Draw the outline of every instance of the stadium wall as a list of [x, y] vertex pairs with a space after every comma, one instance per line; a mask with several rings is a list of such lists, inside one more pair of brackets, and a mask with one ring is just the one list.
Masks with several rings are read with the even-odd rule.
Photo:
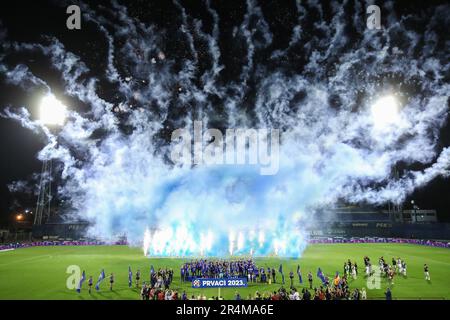
[[313, 237], [328, 236], [332, 237], [336, 236], [341, 237], [377, 237], [394, 238], [417, 239], [429, 239], [450, 240], [450, 224], [444, 223], [416, 224], [396, 223], [374, 222], [354, 222], [352, 223], [345, 223], [335, 224], [315, 229], [310, 229], [310, 235]]
[[[310, 229], [309, 232], [311, 237], [344, 237], [348, 238], [355, 237], [379, 237], [390, 238], [421, 239], [450, 240], [450, 224], [442, 223], [431, 223], [427, 224], [423, 223], [411, 224], [405, 223], [383, 222], [350, 222], [346, 223], [321, 224], [320, 228]], [[64, 240], [78, 240], [85, 239], [88, 223], [52, 223], [33, 227], [33, 238], [47, 240], [57, 239]]]
[[48, 224], [33, 226], [32, 234], [34, 239], [53, 240], [59, 239], [62, 240], [75, 240], [84, 239], [88, 225], [88, 223], [51, 223]]

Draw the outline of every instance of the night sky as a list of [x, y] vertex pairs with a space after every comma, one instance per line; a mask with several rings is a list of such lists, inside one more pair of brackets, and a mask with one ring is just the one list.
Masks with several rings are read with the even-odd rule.
[[[82, 30], [69, 30], [65, 27], [67, 18], [66, 7], [61, 1], [0, 1], [0, 32], [6, 31], [5, 41], [12, 43], [36, 43], [49, 44], [54, 37], [63, 45], [66, 51], [74, 54], [90, 69], [79, 78], [83, 81], [94, 76], [97, 82], [96, 93], [111, 106], [119, 122], [119, 129], [126, 134], [133, 130], [127, 113], [115, 112], [114, 108], [124, 101], [135, 109], [146, 108], [153, 111], [160, 108], [155, 101], [142, 102], [121, 92], [105, 72], [108, 67], [108, 40], [95, 22], [82, 18]], [[252, 69], [279, 70], [287, 77], [301, 74], [306, 80], [318, 77], [322, 83], [326, 83], [327, 76], [332, 77], [343, 53], [352, 50], [352, 43], [358, 43], [360, 36], [356, 29], [347, 24], [343, 31], [349, 40], [317, 68], [324, 70], [322, 75], [315, 75], [305, 67], [314, 51], [302, 43], [293, 46], [277, 58], [273, 58], [273, 53], [289, 47], [294, 28], [298, 25], [298, 14], [295, 1], [259, 1], [258, 4], [267, 25], [260, 28], [270, 30], [272, 38], [268, 44], [263, 31], [257, 31], [251, 39], [256, 43]], [[35, 133], [10, 118], [0, 117], [0, 141], [2, 148], [0, 160], [0, 223], [6, 224], [11, 220], [12, 214], [27, 208], [34, 210], [36, 197], [33, 193], [42, 162], [37, 159], [37, 154], [46, 144], [45, 135], [41, 132]], [[215, 86], [225, 88], [223, 93], [210, 93], [206, 99], [216, 106], [213, 111], [208, 113], [211, 127], [226, 128], [229, 111], [224, 107], [225, 96], [235, 94], [236, 88], [225, 86], [241, 77], [248, 50], [244, 41], [238, 41], [232, 36], [244, 19], [247, 8], [245, 1], [210, 1], [220, 20], [218, 24], [219, 36], [218, 46], [221, 53], [219, 61], [223, 68], [216, 78]], [[188, 116], [202, 114], [202, 110], [193, 100], [180, 102], [179, 95], [190, 90], [186, 82], [201, 87], [201, 74], [212, 66], [211, 49], [193, 30], [196, 21], [201, 21], [201, 29], [207, 34], [214, 33], [214, 19], [203, 1], [180, 1], [187, 15], [187, 23], [194, 37], [197, 66], [194, 78], [187, 82], [178, 78], [163, 81], [167, 87], [171, 85], [173, 98], [169, 103], [167, 114], [159, 120], [163, 128], [158, 131], [153, 140], [153, 145], [164, 145], [173, 130]], [[118, 1], [128, 9], [128, 17], [154, 28], [159, 35], [155, 42], [168, 59], [173, 59], [171, 72], [175, 73], [182, 69], [181, 61], [193, 59], [194, 54], [180, 29], [182, 22], [180, 8], [170, 1]], [[36, 77], [43, 79], [57, 97], [73, 110], [82, 114], [90, 110], [90, 105], [75, 95], [67, 94], [66, 82], [44, 54], [19, 49], [16, 53], [0, 48], [0, 57], [7, 51], [2, 63], [11, 70], [19, 64], [26, 65]], [[404, 199], [405, 208], [411, 208], [409, 203], [413, 198], [421, 209], [436, 209], [441, 221], [450, 222], [450, 178], [438, 176], [429, 183], [419, 187]], [[28, 90], [20, 85], [8, 83], [6, 74], [0, 71], [0, 108], [26, 106], [32, 118], [37, 116], [37, 100], [45, 91], [43, 87]], [[410, 15], [417, 18], [404, 21], [407, 27], [419, 34], [426, 32], [432, 12], [447, 1], [393, 1], [393, 8], [398, 17]], [[327, 1], [322, 5], [323, 13], [307, 5], [302, 32], [306, 40], [319, 51], [334, 50], [327, 42], [312, 41], [314, 36], [321, 38], [328, 31], [315, 29], [314, 23], [321, 20], [331, 24], [333, 13], [332, 5]], [[435, 145], [436, 156], [428, 163], [413, 162], [406, 164], [403, 158], [392, 164], [402, 173], [406, 170], [419, 171], [430, 166], [444, 148], [450, 146], [450, 123], [446, 122], [433, 133], [437, 138]], [[247, 88], [240, 99], [238, 107], [247, 118], [250, 125], [258, 115], [254, 108], [258, 100], [258, 89], [262, 80], [256, 71], [246, 81]], [[148, 85], [147, 74], [134, 63], [120, 57], [123, 51], [116, 50], [115, 55], [117, 72], [123, 78], [132, 75], [134, 83], [132, 90], [144, 92], [144, 86]], [[449, 55], [449, 19], [443, 19], [433, 27], [438, 38], [436, 50], [437, 60]], [[121, 23], [101, 6], [112, 7], [109, 1], [86, 2], [91, 9], [116, 23], [118, 33]], [[372, 79], [381, 85], [403, 81], [402, 74], [382, 71]], [[398, 89], [413, 96], [424, 88], [413, 81], [404, 81]], [[356, 13], [355, 1], [348, 1], [344, 6], [350, 24]], [[21, 191], [12, 193], [7, 186], [16, 181], [28, 181]], [[329, 96], [329, 104], [339, 109], [343, 98], [338, 94]], [[143, 68], [158, 55], [144, 53], [137, 50], [134, 55], [143, 55]], [[108, 130], [100, 128], [93, 131], [90, 139], [102, 139]], [[114, 38], [114, 46], [124, 48], [127, 36]], [[450, 75], [448, 70], [442, 70], [441, 83], [449, 84]], [[423, 43], [419, 42], [411, 54], [420, 54]], [[250, 22], [256, 30], [260, 27], [256, 16]], [[382, 14], [382, 24], [389, 24], [387, 16]], [[295, 98], [301, 103], [303, 98], [301, 91]], [[405, 39], [399, 39], [398, 47], [403, 47]], [[433, 75], [426, 74], [420, 81], [425, 81]], [[291, 113], [298, 112], [292, 105]], [[447, 90], [447, 115], [449, 103]], [[110, 25], [106, 29], [112, 33]]]

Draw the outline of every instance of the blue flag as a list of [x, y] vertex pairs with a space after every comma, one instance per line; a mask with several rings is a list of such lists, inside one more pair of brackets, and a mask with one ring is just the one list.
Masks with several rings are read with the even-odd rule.
[[325, 276], [324, 275], [320, 267], [319, 266], [317, 273], [317, 277], [319, 277], [324, 285], [326, 282]]
[[95, 286], [95, 288], [98, 292], [99, 291], [101, 282], [104, 280], [105, 276], [105, 275], [103, 268], [100, 274], [97, 282]]
[[128, 274], [128, 283], [130, 288], [132, 285], [132, 280], [133, 276], [132, 271], [130, 266], [129, 265]]
[[151, 265], [150, 272], [151, 275], [155, 273], [155, 271], [153, 265]]
[[83, 271], [82, 276], [78, 284], [76, 291], [79, 293], [81, 292], [82, 285], [86, 278], [85, 275], [85, 271]]

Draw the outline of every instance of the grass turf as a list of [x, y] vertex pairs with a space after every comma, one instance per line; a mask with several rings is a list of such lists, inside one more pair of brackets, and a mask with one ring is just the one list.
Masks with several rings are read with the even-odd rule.
[[[130, 265], [134, 274], [137, 269], [141, 270], [141, 281], [148, 281], [151, 264], [156, 270], [160, 267], [174, 268], [174, 281], [171, 287], [181, 292], [186, 289], [187, 295], [204, 293], [208, 298], [217, 295], [219, 289], [192, 289], [190, 283], [181, 284], [179, 268], [186, 259], [164, 258], [148, 258], [143, 256], [141, 249], [124, 246], [62, 246], [60, 247], [43, 247], [27, 248], [4, 252], [0, 252], [0, 299], [87, 299], [91, 300], [106, 299], [140, 299], [139, 290], [135, 288], [128, 288], [128, 266]], [[258, 267], [278, 267], [282, 263], [287, 288], [289, 284], [289, 271], [293, 271], [295, 275], [294, 284], [298, 290], [307, 286], [307, 272], [311, 271], [314, 276], [314, 286], [320, 286], [320, 281], [316, 276], [317, 268], [321, 267], [324, 273], [332, 279], [337, 270], [342, 274], [344, 261], [350, 259], [357, 262], [359, 270], [359, 278], [350, 281], [350, 288], [367, 288], [367, 282], [363, 275], [363, 256], [368, 255], [374, 265], [378, 263], [378, 258], [383, 255], [390, 264], [392, 257], [400, 257], [406, 261], [408, 272], [407, 279], [396, 275], [392, 289], [394, 299], [450, 299], [450, 249], [402, 244], [316, 244], [308, 246], [301, 259], [255, 258]], [[73, 290], [67, 289], [66, 282], [70, 275], [66, 272], [69, 265], [77, 265], [86, 272], [87, 279], [92, 274], [95, 283], [102, 268], [108, 277], [112, 271], [115, 275], [115, 284], [113, 292], [109, 291], [109, 281], [105, 278], [99, 291], [88, 295], [86, 281], [80, 294]], [[281, 278], [277, 271], [277, 285], [249, 284], [248, 288], [238, 288], [239, 293], [244, 298], [258, 290], [262, 293], [279, 289]], [[382, 299], [389, 282], [382, 277], [380, 289], [367, 290], [368, 299]], [[233, 299], [236, 288], [221, 288], [221, 295], [226, 299]], [[424, 281], [423, 266], [426, 262], [430, 268], [431, 282]], [[301, 267], [304, 285], [299, 284], [296, 271], [298, 263]]]

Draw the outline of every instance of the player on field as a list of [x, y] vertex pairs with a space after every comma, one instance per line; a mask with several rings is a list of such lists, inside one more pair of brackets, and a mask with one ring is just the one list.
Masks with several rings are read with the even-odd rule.
[[385, 261], [383, 267], [382, 272], [384, 272], [385, 276], [388, 276], [389, 268], [389, 266]]
[[385, 266], [384, 268], [385, 262], [385, 261], [382, 255], [379, 259], [379, 264], [381, 273], [382, 272], [384, 272]]
[[114, 279], [114, 275], [112, 272], [109, 278], [111, 279], [109, 279], [110, 283], [110, 291], [114, 290], [113, 289]]
[[146, 283], [144, 281], [141, 291], [141, 299], [143, 300], [147, 300], [147, 295], [148, 297], [147, 293], [148, 291]]
[[292, 270], [291, 270], [289, 274], [290, 282], [290, 288], [293, 288], [294, 284], [294, 274]]
[[313, 283], [313, 276], [311, 272], [312, 271], [309, 271], [308, 276], [308, 280], [310, 285], [310, 289], [314, 288], [313, 287], [312, 285]]
[[133, 277], [131, 267], [129, 267], [128, 276], [128, 285], [130, 289], [132, 286], [132, 281]]
[[371, 274], [371, 266], [370, 262], [368, 262], [365, 267], [365, 270], [366, 276], [370, 276]]
[[404, 261], [402, 261], [402, 266], [403, 276], [406, 277], [407, 275], [407, 269], [406, 262]]
[[427, 264], [424, 264], [424, 268], [425, 280], [430, 281], [431, 281], [430, 275], [429, 272], [429, 268]]
[[352, 275], [353, 279], [356, 279], [357, 277], [357, 273], [355, 264], [353, 264], [352, 267]]
[[140, 274], [140, 270], [138, 269], [136, 273], [135, 280], [136, 278], [136, 288], [139, 288]]
[[393, 266], [391, 268], [390, 266], [387, 273], [390, 284], [391, 285], [395, 284], [394, 283], [393, 279], [394, 279], [395, 270]]
[[349, 263], [348, 265], [345, 261], [344, 266], [344, 275], [347, 275], [348, 276], [350, 272], [350, 268]]

